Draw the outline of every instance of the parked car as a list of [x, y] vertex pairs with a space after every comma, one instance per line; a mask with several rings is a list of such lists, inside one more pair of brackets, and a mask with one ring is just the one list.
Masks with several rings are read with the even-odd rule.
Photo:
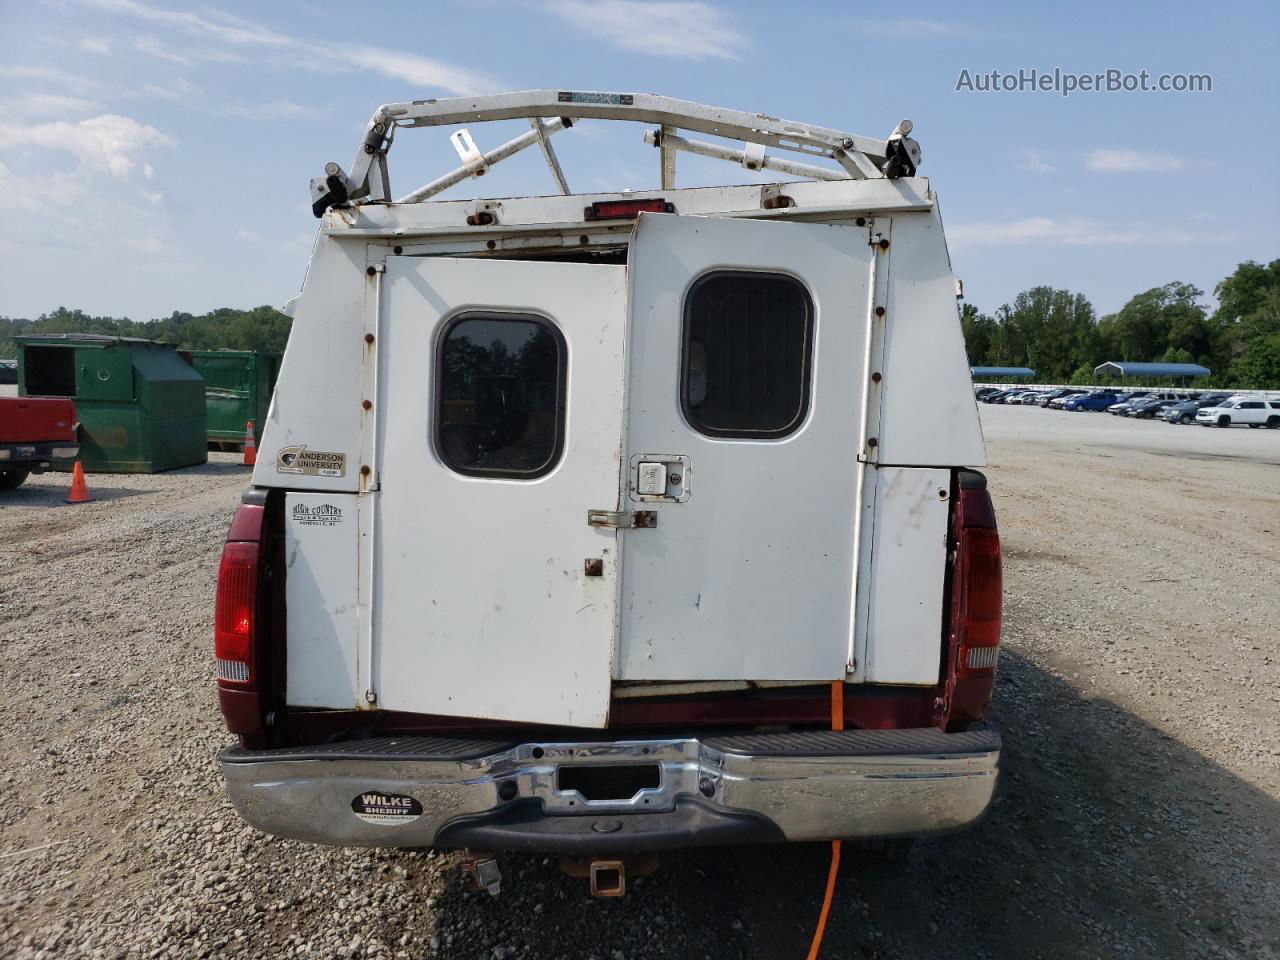
[[1152, 395], [1147, 391], [1136, 391], [1122, 394], [1117, 402], [1107, 408], [1107, 412], [1116, 415], [1126, 415], [1128, 410], [1131, 405], [1148, 398]]
[[1248, 396], [1236, 396], [1220, 402], [1218, 405], [1203, 408], [1196, 413], [1195, 420], [1199, 425], [1225, 427], [1242, 424], [1255, 428], [1261, 427], [1280, 428], [1280, 401]]
[[[228, 730], [240, 740], [219, 757], [232, 805], [249, 823], [267, 832], [330, 845], [532, 850], [594, 859], [621, 886], [624, 854], [717, 843], [899, 837], [950, 831], [973, 823], [988, 808], [996, 782], [999, 733], [981, 722], [994, 682], [1001, 616], [1001, 552], [986, 479], [974, 469], [986, 461], [934, 186], [911, 176], [895, 178], [916, 148], [909, 140], [890, 156], [861, 156], [856, 149], [883, 142], [663, 97], [543, 90], [382, 106], [365, 131], [353, 170], [312, 181], [315, 214], [322, 218], [249, 487], [231, 523], [218, 572], [213, 635], [219, 701]], [[578, 115], [704, 129], [713, 115], [717, 133], [777, 148], [794, 140], [839, 145], [852, 142], [870, 177], [786, 184], [824, 222], [783, 222], [741, 216], [745, 204], [760, 204], [760, 185], [503, 199], [407, 200], [389, 204], [386, 153], [393, 129]], [[872, 338], [860, 323], [819, 322], [819, 303], [828, 316], [874, 317], [876, 303], [911, 304], [893, 317], [893, 337]], [[506, 252], [535, 223], [548, 251], [545, 259], [513, 259]], [[602, 258], [570, 262], [556, 253], [561, 244], [598, 248]], [[767, 509], [754, 510], [765, 479], [779, 494]], [[474, 865], [495, 893], [497, 862]]]
[[1072, 388], [1059, 388], [1041, 396], [1037, 401], [1039, 406], [1050, 408], [1061, 408], [1067, 399], [1073, 396], [1080, 395], [1086, 392], [1085, 390]]
[[1003, 390], [983, 398], [983, 402], [994, 404], [1004, 404], [1009, 396], [1022, 392], [1017, 390]]
[[1077, 394], [1064, 398], [1062, 409], [1070, 411], [1101, 411], [1106, 409], [1112, 404], [1118, 402], [1119, 398], [1115, 393], [1107, 391], [1097, 391], [1087, 394]]
[[1136, 419], [1152, 419], [1159, 415], [1163, 410], [1181, 401], [1170, 398], [1147, 397], [1131, 404], [1125, 412], [1126, 416]]
[[1000, 392], [999, 388], [986, 387], [984, 388], [975, 388], [975, 399], [981, 400]]
[[0, 397], [0, 491], [14, 489], [21, 485], [31, 473], [40, 473], [52, 468], [54, 460], [73, 460], [80, 453], [74, 401], [63, 397]]
[[1194, 422], [1198, 410], [1214, 406], [1229, 398], [1225, 395], [1212, 395], [1177, 402], [1162, 411], [1161, 417], [1170, 423], [1189, 424]]

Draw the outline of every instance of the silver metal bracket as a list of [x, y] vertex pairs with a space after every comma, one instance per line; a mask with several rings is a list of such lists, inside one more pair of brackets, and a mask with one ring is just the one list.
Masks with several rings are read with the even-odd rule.
[[655, 528], [657, 524], [657, 514], [653, 511], [620, 511], [588, 510], [587, 522], [589, 526], [608, 528]]

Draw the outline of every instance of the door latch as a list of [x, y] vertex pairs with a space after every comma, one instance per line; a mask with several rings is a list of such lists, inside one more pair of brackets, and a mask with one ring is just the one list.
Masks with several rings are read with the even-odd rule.
[[653, 511], [619, 511], [589, 510], [587, 520], [589, 526], [609, 528], [653, 528], [657, 526], [657, 514]]

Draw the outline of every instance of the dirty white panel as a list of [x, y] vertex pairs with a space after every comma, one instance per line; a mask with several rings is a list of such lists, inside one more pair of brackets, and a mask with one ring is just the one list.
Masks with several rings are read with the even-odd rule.
[[359, 479], [361, 431], [361, 374], [365, 351], [362, 334], [366, 296], [376, 281], [366, 276], [366, 245], [361, 241], [340, 241], [321, 235], [314, 250], [302, 292], [296, 301], [294, 320], [260, 444], [253, 479], [254, 485], [295, 489], [356, 491]]
[[[659, 459], [683, 462], [694, 481], [679, 499], [649, 498], [644, 507], [657, 513], [656, 526], [621, 532], [624, 555], [617, 678], [627, 680], [767, 680], [830, 681], [846, 676], [855, 582], [854, 519], [859, 470], [856, 444], [864, 406], [861, 381], [865, 367], [871, 249], [866, 228], [645, 214], [640, 219], [631, 252], [627, 455], [640, 483], [643, 462]], [[804, 285], [813, 304], [810, 402], [803, 424], [782, 440], [712, 438], [690, 427], [679, 402], [685, 296], [694, 279], [712, 270], [772, 272], [794, 277]]]
[[356, 495], [325, 493], [291, 493], [286, 496], [286, 580], [288, 665], [287, 703], [298, 706], [353, 708], [357, 702], [357, 652], [358, 528]]
[[879, 462], [888, 464], [978, 466], [985, 465], [985, 451], [955, 297], [955, 278], [950, 265], [941, 222], [935, 210], [927, 213], [898, 214], [893, 217], [885, 323], [883, 398], [880, 413]]
[[939, 678], [950, 479], [949, 470], [887, 467], [875, 470], [875, 521], [872, 539], [870, 605], [863, 676], [867, 682], [894, 684], [935, 684]]
[[[624, 267], [614, 265], [435, 258], [388, 257], [380, 338], [378, 499], [372, 549], [374, 556], [372, 678], [379, 708], [588, 727], [605, 726], [609, 708], [618, 567], [615, 530], [588, 526], [588, 511], [617, 509], [622, 408]], [[446, 466], [435, 446], [437, 352], [443, 328], [454, 317], [465, 313], [538, 315], [558, 330], [568, 350], [563, 450], [555, 468], [534, 480], [464, 475]]]

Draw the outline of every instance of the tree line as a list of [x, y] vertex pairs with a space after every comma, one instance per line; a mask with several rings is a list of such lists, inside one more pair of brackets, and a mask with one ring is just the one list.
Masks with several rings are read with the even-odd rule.
[[1213, 371], [1206, 384], [1259, 389], [1280, 389], [1280, 258], [1264, 266], [1248, 260], [1215, 287], [1218, 306], [1213, 312], [1199, 302], [1204, 292], [1190, 284], [1175, 282], [1137, 294], [1115, 313], [1098, 318], [1091, 303], [1081, 294], [1044, 286], [1027, 290], [989, 316], [968, 303], [962, 307], [961, 320], [971, 366], [1026, 366], [1035, 370], [1037, 382], [1095, 383], [1094, 368], [1107, 361], [1197, 363]]
[[[1218, 306], [1212, 312], [1200, 302], [1204, 293], [1191, 284], [1176, 282], [1137, 294], [1115, 313], [1098, 318], [1090, 301], [1081, 294], [1044, 286], [1027, 290], [989, 316], [967, 303], [960, 313], [970, 365], [1032, 367], [1039, 382], [1093, 383], [1095, 367], [1109, 360], [1199, 363], [1213, 371], [1206, 385], [1280, 390], [1280, 258], [1264, 265], [1248, 260], [1215, 287]], [[180, 349], [236, 349], [281, 352], [287, 342], [291, 320], [269, 305], [248, 310], [222, 308], [198, 315], [176, 311], [168, 317], [144, 321], [91, 315], [62, 307], [34, 319], [0, 318], [0, 357], [15, 356], [14, 335], [81, 332], [143, 337], [175, 343]]]
[[261, 306], [248, 310], [221, 308], [199, 315], [176, 311], [168, 317], [144, 321], [92, 315], [62, 307], [33, 319], [0, 317], [0, 358], [16, 356], [16, 347], [13, 338], [24, 334], [87, 333], [147, 338], [172, 343], [180, 349], [198, 350], [225, 349], [284, 352], [292, 320], [273, 307]]

